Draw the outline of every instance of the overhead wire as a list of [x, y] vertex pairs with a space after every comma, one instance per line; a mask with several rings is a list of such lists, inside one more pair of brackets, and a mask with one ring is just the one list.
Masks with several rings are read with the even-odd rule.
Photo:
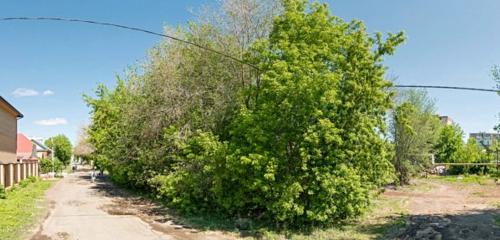
[[[132, 31], [140, 32], [157, 36], [163, 37], [202, 49], [225, 57], [237, 62], [251, 67], [256, 70], [260, 70], [258, 67], [243, 60], [220, 51], [201, 45], [197, 43], [166, 34], [153, 31], [142, 28], [107, 22], [83, 19], [72, 18], [52, 17], [0, 17], [0, 21], [51, 21], [70, 22], [83, 23], [103, 26], [119, 28]], [[398, 88], [413, 88], [436, 89], [442, 89], [463, 90], [472, 91], [491, 92], [500, 93], [500, 90], [480, 88], [450, 86], [417, 85], [401, 85], [394, 85], [391, 87]]]

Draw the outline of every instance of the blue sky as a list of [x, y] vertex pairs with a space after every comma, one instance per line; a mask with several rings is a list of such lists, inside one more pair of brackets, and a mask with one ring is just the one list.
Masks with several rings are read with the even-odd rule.
[[[144, 59], [148, 50], [161, 40], [157, 37], [139, 33], [89, 25], [48, 22], [0, 22], [0, 94], [24, 113], [25, 118], [19, 121], [19, 131], [31, 136], [46, 137], [62, 133], [75, 140], [79, 126], [88, 122], [88, 109], [82, 100], [82, 94], [91, 93], [97, 83], [114, 84], [116, 74], [122, 74], [126, 67]], [[364, 21], [369, 31], [393, 32], [404, 30], [408, 36], [408, 41], [397, 52], [395, 56], [385, 58], [389, 76], [398, 76], [398, 83], [409, 84], [450, 85], [489, 88], [494, 86], [490, 73], [491, 66], [500, 63], [500, 1], [492, 0], [473, 1], [457, 0], [408, 0], [404, 1], [396, 0], [373, 1], [359, 0], [337, 0], [328, 2], [334, 14], [347, 20], [356, 19]], [[50, 16], [92, 19], [146, 28], [155, 31], [161, 31], [163, 26], [185, 24], [192, 16], [189, 10], [211, 2], [207, 0], [160, 1], [99, 0], [6, 1], [0, 0], [0, 17], [23, 16]], [[497, 121], [500, 110], [500, 97], [492, 93], [431, 90], [430, 95], [436, 99], [439, 114], [450, 116], [467, 132], [490, 131]], [[20, 97], [15, 95], [36, 95]]]

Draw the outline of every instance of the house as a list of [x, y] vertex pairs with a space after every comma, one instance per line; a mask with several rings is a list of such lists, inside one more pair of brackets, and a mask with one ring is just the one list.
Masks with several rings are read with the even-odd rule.
[[53, 151], [42, 143], [43, 141], [39, 139], [36, 139], [32, 138], [31, 140], [34, 145], [35, 145], [36, 151], [36, 155], [38, 159], [44, 159], [49, 158], [52, 152]]
[[26, 143], [25, 138], [18, 139], [22, 142], [23, 147], [20, 149], [19, 153], [22, 153], [22, 159], [18, 159], [18, 147], [17, 121], [23, 117], [21, 113], [2, 97], [0, 95], [0, 186], [9, 187], [30, 176], [38, 176], [38, 162], [36, 159], [32, 159], [31, 157], [24, 159], [27, 155], [29, 146], [31, 145], [31, 151], [33, 151], [33, 146], [28, 138], [29, 143]]
[[17, 159], [16, 157], [17, 139], [17, 120], [24, 116], [15, 108], [3, 98], [0, 95], [0, 164], [15, 163]]
[[37, 155], [36, 146], [30, 139], [23, 134], [18, 132], [17, 137], [17, 160], [18, 162], [22, 162], [28, 160], [36, 160], [38, 159]]

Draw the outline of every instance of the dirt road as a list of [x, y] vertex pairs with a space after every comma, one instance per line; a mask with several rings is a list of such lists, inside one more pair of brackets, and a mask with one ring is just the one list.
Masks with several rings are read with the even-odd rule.
[[146, 202], [135, 199], [125, 198], [115, 193], [113, 186], [103, 181], [91, 182], [88, 172], [79, 172], [68, 176], [62, 180], [46, 194], [50, 205], [50, 210], [47, 216], [31, 240], [107, 240], [111, 239], [128, 240], [159, 240], [182, 239], [232, 239], [232, 237], [216, 232], [200, 232], [185, 226], [177, 225], [158, 209], [162, 209], [150, 202]]
[[405, 230], [394, 239], [468, 239], [472, 240], [481, 239], [487, 239], [500, 240], [500, 186], [496, 185], [492, 180], [486, 180], [481, 183], [462, 183], [459, 181], [451, 183], [440, 180], [420, 180], [416, 183], [417, 189], [389, 190], [384, 193], [385, 197], [404, 200], [406, 204], [408, 219], [408, 223]]

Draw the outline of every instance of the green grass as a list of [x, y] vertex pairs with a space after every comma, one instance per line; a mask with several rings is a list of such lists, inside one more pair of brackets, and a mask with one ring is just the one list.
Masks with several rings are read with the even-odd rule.
[[27, 229], [36, 221], [43, 211], [43, 196], [45, 191], [53, 185], [54, 181], [38, 181], [25, 184], [24, 182], [23, 187], [17, 186], [7, 191], [7, 199], [0, 199], [0, 239], [21, 239], [23, 235], [29, 232]]
[[484, 185], [491, 181], [493, 178], [489, 176], [483, 175], [484, 176], [478, 175], [461, 175], [457, 176], [455, 175], [452, 175], [448, 176], [443, 176], [435, 177], [438, 179], [446, 182], [455, 183], [476, 183], [482, 185]]

